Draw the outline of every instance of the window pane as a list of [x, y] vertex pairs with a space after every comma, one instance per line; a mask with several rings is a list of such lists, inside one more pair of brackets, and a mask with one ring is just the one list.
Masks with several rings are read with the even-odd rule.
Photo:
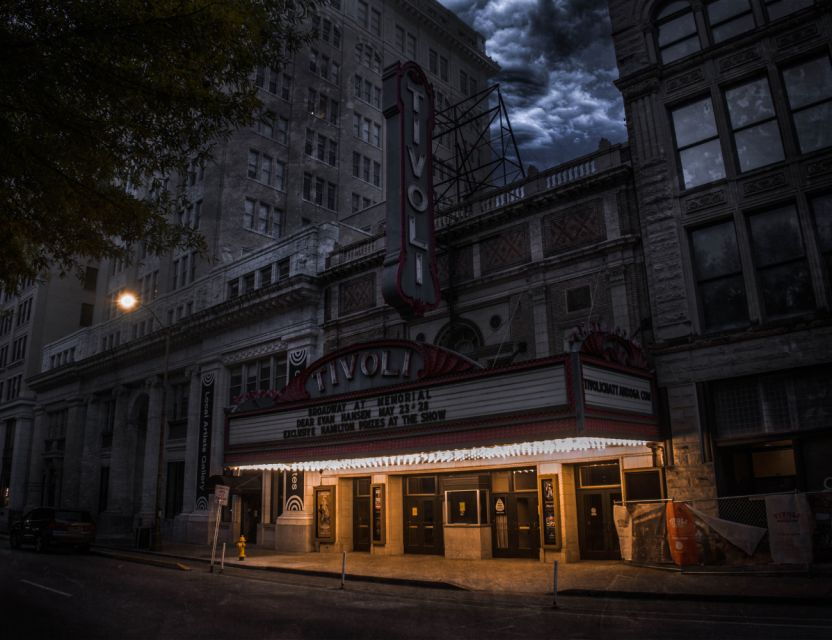
[[794, 109], [832, 96], [832, 68], [828, 57], [822, 57], [800, 65], [784, 70], [783, 75], [791, 107]]
[[770, 20], [774, 20], [812, 5], [815, 0], [769, 0], [767, 7], [768, 16]]
[[673, 120], [677, 143], [680, 148], [687, 146], [701, 140], [717, 136], [717, 131], [714, 118], [713, 110], [710, 97], [695, 103], [673, 110]]
[[724, 178], [725, 174], [719, 141], [716, 139], [687, 149], [680, 153], [685, 188], [689, 188]]
[[739, 159], [740, 169], [743, 172], [783, 160], [784, 155], [779, 132], [776, 121], [772, 121], [745, 129], [735, 134], [735, 142]]
[[726, 97], [731, 123], [735, 129], [776, 116], [771, 99], [767, 80], [763, 78], [726, 91]]
[[722, 22], [732, 17], [750, 10], [750, 8], [748, 0], [717, 0], [707, 5], [707, 13], [711, 24]]
[[766, 269], [759, 274], [766, 313], [771, 316], [782, 316], [813, 309], [815, 305], [813, 292], [807, 264], [803, 261]]
[[691, 6], [687, 0], [675, 0], [675, 1], [668, 3], [659, 13], [657, 17], [660, 19], [670, 15], [676, 12]]
[[705, 280], [729, 274], [734, 274], [741, 271], [741, 265], [732, 221], [719, 224], [694, 231], [692, 237], [693, 257], [696, 269], [697, 279]]
[[832, 251], [832, 195], [827, 195], [815, 199], [812, 203], [814, 212], [818, 239], [822, 251]]
[[700, 285], [701, 301], [705, 326], [709, 329], [732, 326], [747, 323], [747, 305], [744, 282], [741, 274], [713, 281]]
[[753, 215], [749, 219], [753, 252], [755, 263], [758, 267], [771, 265], [803, 257], [804, 253], [803, 243], [796, 212], [793, 206], [782, 208]]
[[661, 53], [662, 63], [669, 63], [687, 56], [700, 50], [699, 36], [695, 35], [685, 40], [681, 41], [662, 49]]
[[660, 25], [659, 30], [658, 42], [660, 47], [679, 40], [696, 32], [696, 27], [694, 17], [692, 13], [687, 13]]
[[755, 26], [753, 15], [749, 13], [719, 25], [712, 28], [713, 37], [715, 42], [721, 42], [737, 35], [753, 29]]
[[794, 121], [802, 153], [806, 153], [832, 145], [832, 102], [827, 102], [802, 110], [794, 115]]

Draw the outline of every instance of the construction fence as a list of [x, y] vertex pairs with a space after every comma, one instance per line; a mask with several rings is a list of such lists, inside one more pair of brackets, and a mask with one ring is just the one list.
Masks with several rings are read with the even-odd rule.
[[670, 563], [682, 566], [747, 566], [751, 568], [765, 565], [804, 566], [832, 563], [832, 491], [765, 494], [685, 501], [667, 500], [615, 503], [614, 517], [623, 559], [637, 563], [652, 564]]

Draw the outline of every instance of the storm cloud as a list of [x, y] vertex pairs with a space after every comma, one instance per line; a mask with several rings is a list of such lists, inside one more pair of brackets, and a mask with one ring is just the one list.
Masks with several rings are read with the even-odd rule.
[[497, 78], [508, 107], [510, 119], [525, 163], [532, 163], [542, 169], [593, 151], [602, 137], [619, 143], [626, 139], [623, 104], [620, 94], [613, 84], [617, 74], [606, 0], [439, 0], [443, 4], [485, 36], [487, 53], [502, 67]]

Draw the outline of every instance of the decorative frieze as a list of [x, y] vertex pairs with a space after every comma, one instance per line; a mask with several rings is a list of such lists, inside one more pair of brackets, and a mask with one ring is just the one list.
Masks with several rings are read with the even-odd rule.
[[686, 200], [685, 205], [685, 209], [688, 214], [704, 209], [726, 203], [726, 195], [724, 190], [717, 190], [697, 195]]
[[758, 60], [760, 56], [756, 48], [750, 48], [722, 58], [719, 62], [719, 67], [721, 72], [724, 72], [752, 61]]
[[361, 276], [348, 281], [342, 282], [339, 287], [339, 316], [367, 309], [372, 308], [376, 305], [376, 274], [373, 272]]
[[748, 196], [778, 188], [787, 185], [788, 183], [785, 173], [781, 172], [772, 174], [744, 182], [742, 186], [743, 195]]
[[832, 157], [826, 157], [806, 165], [806, 174], [809, 179], [819, 175], [832, 172]]
[[559, 252], [577, 248], [605, 240], [606, 234], [603, 217], [603, 207], [601, 199], [595, 199], [582, 205], [548, 215], [542, 219], [543, 244], [544, 252], [547, 256]]
[[683, 88], [704, 80], [704, 73], [702, 68], [696, 68], [688, 72], [672, 77], [665, 83], [666, 93], [672, 93]]
[[801, 28], [783, 35], [776, 39], [776, 45], [778, 50], [787, 49], [797, 44], [805, 42], [812, 39], [818, 35], [818, 27], [814, 24], [810, 24]]
[[481, 245], [482, 259], [482, 272], [491, 272], [528, 262], [530, 258], [530, 247], [528, 229], [527, 225], [523, 224], [502, 231], [497, 235], [484, 240]]

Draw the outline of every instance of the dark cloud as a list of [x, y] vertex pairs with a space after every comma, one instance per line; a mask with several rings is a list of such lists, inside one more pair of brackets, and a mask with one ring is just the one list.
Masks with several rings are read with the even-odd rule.
[[497, 79], [509, 108], [511, 121], [525, 162], [531, 162], [542, 168], [594, 151], [601, 136], [616, 142], [626, 139], [622, 99], [613, 84], [617, 74], [606, 0], [439, 0], [485, 36], [487, 52], [503, 68]]

